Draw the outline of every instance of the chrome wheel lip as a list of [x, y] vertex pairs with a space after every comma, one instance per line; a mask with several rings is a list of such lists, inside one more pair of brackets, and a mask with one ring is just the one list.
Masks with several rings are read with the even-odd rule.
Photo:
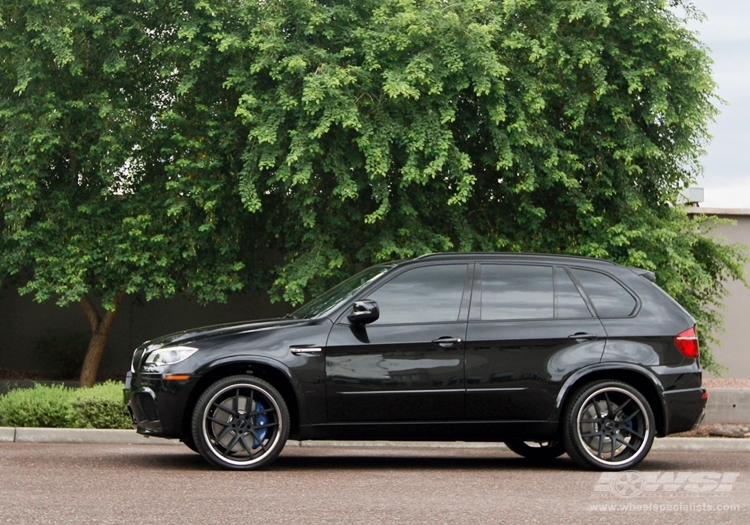
[[[262, 461], [273, 452], [282, 436], [284, 431], [282, 418], [280, 417], [281, 411], [279, 405], [270, 393], [257, 385], [249, 383], [235, 383], [225, 387], [211, 397], [206, 405], [202, 415], [201, 424], [201, 430], [203, 439], [208, 448], [215, 457], [224, 463], [235, 466], [250, 466], [258, 463]], [[218, 398], [228, 391], [242, 388], [251, 389], [261, 394], [272, 406], [276, 414], [277, 425], [272, 438], [267, 446], [268, 451], [261, 454], [257, 457], [242, 461], [237, 460], [229, 457], [217, 450], [208, 434], [207, 428], [207, 420], [210, 410]]]
[[[594, 461], [601, 465], [611, 467], [616, 467], [626, 465], [641, 457], [642, 454], [651, 440], [651, 435], [652, 431], [649, 419], [644, 404], [627, 389], [615, 386], [604, 386], [597, 389], [585, 398], [578, 411], [576, 419], [576, 438], [584, 451]], [[623, 394], [636, 404], [641, 411], [643, 422], [645, 427], [644, 436], [637, 450], [624, 459], [619, 461], [614, 461], [606, 460], [597, 456], [592, 450], [589, 444], [585, 442], [581, 432], [582, 418], [586, 410], [590, 405], [595, 397], [606, 392], [615, 392]]]

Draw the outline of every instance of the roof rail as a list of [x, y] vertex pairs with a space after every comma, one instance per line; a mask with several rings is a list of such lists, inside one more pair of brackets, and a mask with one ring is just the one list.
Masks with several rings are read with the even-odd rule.
[[502, 255], [502, 256], [537, 257], [545, 257], [549, 256], [558, 257], [562, 257], [570, 259], [577, 259], [589, 261], [596, 261], [614, 264], [618, 264], [610, 260], [585, 256], [564, 254], [544, 253], [522, 252], [434, 252], [416, 257], [415, 260], [419, 260], [443, 256], [453, 256], [457, 255], [474, 256], [486, 256], [488, 257]]

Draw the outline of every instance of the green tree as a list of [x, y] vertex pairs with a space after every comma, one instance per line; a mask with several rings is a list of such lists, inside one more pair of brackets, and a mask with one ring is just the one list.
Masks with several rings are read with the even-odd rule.
[[[679, 193], [700, 173], [699, 159], [708, 140], [707, 124], [717, 113], [711, 101], [715, 90], [707, 51], [677, 13], [694, 11], [688, 2], [656, 0], [444, 0], [311, 1], [275, 0], [228, 7], [244, 22], [234, 29], [218, 23], [210, 33], [222, 51], [234, 56], [225, 84], [240, 94], [237, 115], [248, 129], [240, 187], [246, 208], [266, 215], [269, 243], [287, 257], [275, 280], [276, 295], [300, 303], [306, 290], [318, 290], [328, 278], [351, 272], [356, 265], [444, 250], [502, 250], [565, 253], [607, 258], [656, 271], [659, 284], [697, 316], [703, 337], [719, 327], [718, 311], [727, 278], [742, 278], [743, 252], [739, 246], [725, 246], [706, 237], [706, 222], [689, 219], [677, 203]], [[702, 357], [708, 369], [719, 371], [709, 352]]]
[[[665, 0], [356, 0], [195, 0], [120, 0], [8, 0], [0, 10], [0, 116], [3, 132], [0, 160], [0, 204], [3, 208], [3, 264], [11, 273], [32, 272], [25, 290], [66, 303], [97, 292], [111, 309], [121, 291], [145, 290], [151, 298], [185, 288], [207, 301], [240, 285], [242, 275], [259, 284], [273, 268], [275, 297], [296, 303], [362, 265], [442, 250], [500, 250], [566, 253], [603, 257], [657, 271], [658, 282], [698, 318], [704, 336], [720, 322], [717, 313], [727, 278], [741, 278], [743, 256], [738, 246], [724, 246], [705, 236], [705, 222], [689, 219], [676, 203], [678, 193], [695, 179], [715, 109], [711, 102], [714, 90], [707, 51]], [[247, 250], [280, 254], [284, 263], [275, 269], [259, 257], [240, 271]], [[707, 351], [703, 363], [716, 369]]]
[[159, 19], [173, 12], [167, 3], [160, 5], [125, 1], [7, 0], [0, 8], [0, 205], [2, 211], [0, 269], [22, 280], [21, 293], [34, 293], [38, 302], [54, 298], [59, 305], [79, 302], [89, 320], [91, 336], [80, 379], [85, 387], [93, 384], [115, 314], [125, 294], [143, 293], [147, 299], [183, 292], [202, 302], [221, 300], [248, 282], [247, 251], [254, 244], [237, 194], [236, 161], [229, 155], [216, 156], [237, 139], [215, 109], [237, 103], [211, 83], [202, 84], [197, 76], [213, 77], [215, 65], [206, 60], [194, 74], [196, 85], [187, 94], [179, 72], [190, 70], [190, 58], [178, 52], [178, 35]]

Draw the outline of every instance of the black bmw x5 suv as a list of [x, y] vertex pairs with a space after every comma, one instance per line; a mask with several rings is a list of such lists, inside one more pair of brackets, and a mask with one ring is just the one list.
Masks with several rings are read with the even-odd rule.
[[584, 467], [618, 471], [635, 467], [650, 451], [654, 438], [692, 429], [702, 418], [708, 394], [702, 387], [694, 319], [654, 283], [654, 273], [601, 260], [576, 257], [526, 254], [431, 254], [411, 260], [379, 265], [360, 272], [284, 318], [195, 329], [148, 341], [135, 350], [125, 392], [138, 433], [181, 440], [215, 466], [251, 470], [271, 464], [289, 439], [359, 439], [505, 441], [511, 450], [533, 460], [550, 460], [566, 453]]

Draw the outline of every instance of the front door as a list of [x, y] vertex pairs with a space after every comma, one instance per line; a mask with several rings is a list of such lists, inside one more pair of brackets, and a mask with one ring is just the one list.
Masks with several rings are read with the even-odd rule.
[[353, 325], [344, 317], [333, 327], [325, 350], [326, 370], [327, 420], [332, 422], [437, 421], [455, 421], [463, 418], [465, 389], [464, 384], [464, 348], [471, 276], [470, 265], [463, 263], [429, 265], [408, 269], [392, 278], [366, 297], [377, 302], [380, 312], [379, 320], [367, 325]]

